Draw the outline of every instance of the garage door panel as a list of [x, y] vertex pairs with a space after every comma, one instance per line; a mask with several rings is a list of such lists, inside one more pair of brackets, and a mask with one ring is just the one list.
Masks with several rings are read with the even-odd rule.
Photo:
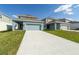
[[30, 24], [32, 25], [29, 24], [27, 25], [26, 26], [26, 30], [40, 30], [40, 25], [34, 25]]

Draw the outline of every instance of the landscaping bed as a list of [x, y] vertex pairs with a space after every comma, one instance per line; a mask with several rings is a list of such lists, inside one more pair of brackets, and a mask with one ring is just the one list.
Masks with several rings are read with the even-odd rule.
[[0, 55], [15, 55], [16, 54], [20, 44], [23, 38], [25, 31], [23, 31], [17, 30], [19, 31], [10, 31], [0, 32]]
[[43, 30], [45, 31], [52, 34], [59, 36], [72, 41], [79, 43], [79, 32], [68, 31], [58, 30]]

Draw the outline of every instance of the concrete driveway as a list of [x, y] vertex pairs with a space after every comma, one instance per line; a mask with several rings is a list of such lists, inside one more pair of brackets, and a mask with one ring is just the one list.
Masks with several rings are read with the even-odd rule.
[[61, 55], [66, 54], [79, 54], [79, 44], [65, 39], [51, 34], [47, 33], [43, 31], [26, 31], [25, 35], [24, 36], [23, 40], [19, 49], [17, 53], [17, 55], [50, 55], [50, 54], [55, 55], [58, 54], [56, 55], [63, 54]]

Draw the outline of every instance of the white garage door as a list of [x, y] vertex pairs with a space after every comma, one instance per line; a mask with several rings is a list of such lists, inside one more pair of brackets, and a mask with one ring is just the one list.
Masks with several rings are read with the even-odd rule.
[[26, 28], [24, 29], [29, 30], [40, 30], [41, 28], [41, 26], [39, 25], [35, 25], [37, 24], [33, 25], [35, 24], [30, 24], [26, 25]]

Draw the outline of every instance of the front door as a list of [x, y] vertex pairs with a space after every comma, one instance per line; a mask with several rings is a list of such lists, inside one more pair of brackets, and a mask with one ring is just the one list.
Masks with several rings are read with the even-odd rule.
[[18, 25], [18, 29], [21, 30], [23, 29], [23, 23], [19, 23]]

